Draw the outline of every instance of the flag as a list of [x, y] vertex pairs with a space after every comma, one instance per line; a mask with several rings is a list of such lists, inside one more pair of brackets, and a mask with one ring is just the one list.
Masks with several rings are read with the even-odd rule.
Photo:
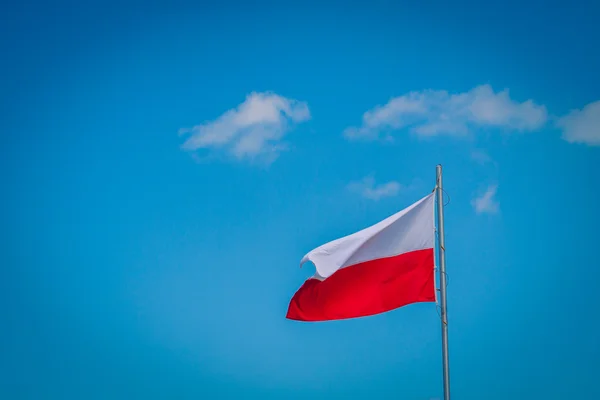
[[306, 254], [301, 261], [301, 265], [310, 261], [316, 266], [316, 273], [301, 286], [290, 301], [287, 314], [288, 319], [303, 321], [318, 321], [335, 320], [367, 316], [386, 312], [414, 302], [435, 302], [434, 254], [434, 194], [432, 193], [399, 212], [370, 227], [320, 246]]

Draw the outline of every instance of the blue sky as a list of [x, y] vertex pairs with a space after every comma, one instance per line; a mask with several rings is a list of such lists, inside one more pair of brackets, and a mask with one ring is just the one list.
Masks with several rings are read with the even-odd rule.
[[372, 2], [205, 3], [120, 2], [5, 3], [0, 14], [1, 92], [0, 316], [0, 397], [8, 399], [369, 398], [438, 399], [442, 394], [439, 320], [433, 304], [418, 304], [373, 317], [313, 325], [285, 320], [288, 300], [313, 270], [297, 268], [301, 256], [319, 244], [363, 228], [416, 201], [433, 188], [436, 164], [443, 163], [445, 188], [452, 199], [446, 209], [446, 229], [451, 376], [454, 399], [600, 399], [599, 372], [600, 343], [595, 284], [600, 278], [597, 260], [600, 148], [599, 7], [590, 1], [552, 2]]

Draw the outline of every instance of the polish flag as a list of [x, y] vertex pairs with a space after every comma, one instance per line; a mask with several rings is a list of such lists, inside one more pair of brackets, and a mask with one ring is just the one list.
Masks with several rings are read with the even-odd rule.
[[288, 319], [303, 321], [318, 321], [335, 320], [367, 316], [381, 313], [395, 309], [411, 303], [435, 301], [434, 254], [434, 194], [432, 193], [403, 210], [372, 226], [355, 233], [322, 245], [306, 254], [301, 261], [301, 265], [309, 261], [315, 265], [316, 273], [304, 283], [291, 299], [287, 314]]

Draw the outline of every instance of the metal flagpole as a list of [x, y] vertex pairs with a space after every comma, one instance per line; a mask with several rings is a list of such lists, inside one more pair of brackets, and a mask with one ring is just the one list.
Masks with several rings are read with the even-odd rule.
[[437, 209], [438, 250], [439, 257], [440, 295], [441, 318], [442, 330], [442, 351], [443, 373], [443, 380], [444, 400], [450, 400], [449, 358], [448, 351], [448, 325], [447, 316], [446, 293], [445, 243], [444, 236], [443, 190], [442, 181], [442, 165], [436, 165], [436, 187]]

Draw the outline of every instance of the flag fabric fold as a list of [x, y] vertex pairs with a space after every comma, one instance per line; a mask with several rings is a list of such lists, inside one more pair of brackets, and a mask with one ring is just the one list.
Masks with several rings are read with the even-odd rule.
[[434, 194], [432, 193], [401, 211], [365, 229], [325, 244], [309, 252], [302, 258], [301, 263], [312, 262], [316, 269], [315, 275], [305, 281], [291, 299], [287, 314], [288, 319], [303, 321], [323, 321], [362, 317], [386, 312], [412, 303], [435, 302], [434, 254]]

